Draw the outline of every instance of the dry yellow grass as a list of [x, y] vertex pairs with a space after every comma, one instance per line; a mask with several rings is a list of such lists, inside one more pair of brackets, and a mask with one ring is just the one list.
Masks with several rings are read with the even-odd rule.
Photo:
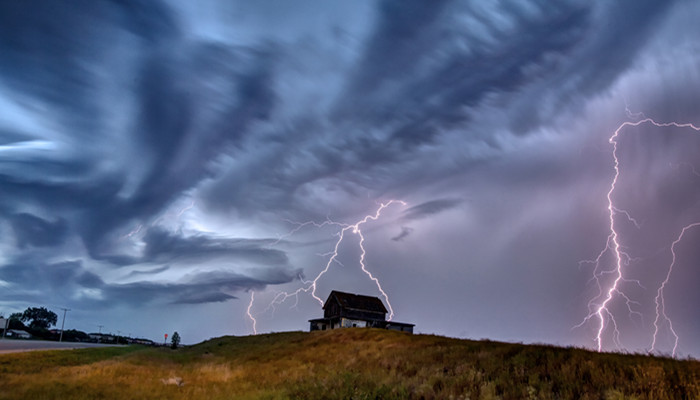
[[336, 331], [306, 333], [296, 332], [245, 337], [224, 337], [176, 351], [164, 348], [97, 349], [0, 355], [0, 399], [284, 399], [288, 398], [321, 399], [345, 398], [366, 399], [438, 398], [453, 399], [700, 399], [700, 363], [636, 355], [599, 354], [577, 349], [459, 340], [433, 336], [411, 335], [372, 329], [349, 329]]

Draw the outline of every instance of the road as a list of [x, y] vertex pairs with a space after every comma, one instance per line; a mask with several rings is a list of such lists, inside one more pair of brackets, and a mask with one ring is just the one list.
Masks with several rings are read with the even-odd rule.
[[0, 339], [0, 354], [39, 350], [60, 350], [84, 348], [123, 346], [121, 345], [90, 343], [59, 342], [51, 341], [22, 340], [8, 339]]

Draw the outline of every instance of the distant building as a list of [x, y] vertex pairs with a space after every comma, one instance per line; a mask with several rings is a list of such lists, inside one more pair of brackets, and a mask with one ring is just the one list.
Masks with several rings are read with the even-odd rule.
[[309, 320], [311, 331], [356, 327], [372, 327], [399, 331], [413, 333], [414, 324], [403, 323], [386, 320], [386, 313], [388, 312], [381, 300], [376, 297], [339, 292], [334, 290], [330, 294], [323, 306], [324, 314], [323, 318]]
[[129, 344], [136, 344], [147, 345], [151, 346], [156, 344], [152, 341], [152, 340], [140, 338], [129, 338], [128, 341]]
[[116, 342], [116, 337], [112, 335], [108, 334], [94, 333], [90, 333], [89, 335], [88, 333], [89, 340], [92, 342], [107, 343], [112, 343]]
[[31, 334], [23, 330], [12, 329], [8, 329], [6, 335], [7, 337], [25, 339], [29, 339], [31, 338]]

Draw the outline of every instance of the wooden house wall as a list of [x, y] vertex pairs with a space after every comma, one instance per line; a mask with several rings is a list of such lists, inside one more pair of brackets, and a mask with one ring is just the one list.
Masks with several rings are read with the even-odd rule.
[[362, 320], [385, 320], [385, 314], [381, 312], [374, 312], [363, 310], [347, 309], [341, 306], [335, 298], [331, 298], [324, 306], [324, 318], [343, 317]]

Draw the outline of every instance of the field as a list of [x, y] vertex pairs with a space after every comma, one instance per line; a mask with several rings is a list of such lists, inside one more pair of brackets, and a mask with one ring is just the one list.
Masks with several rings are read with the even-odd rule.
[[134, 347], [32, 352], [0, 355], [0, 399], [288, 399], [648, 399], [700, 399], [700, 362], [638, 355], [602, 354], [578, 349], [463, 340], [424, 335], [410, 335], [389, 331], [360, 328], [309, 333], [294, 332], [242, 337], [221, 337], [191, 347], [179, 349]]

